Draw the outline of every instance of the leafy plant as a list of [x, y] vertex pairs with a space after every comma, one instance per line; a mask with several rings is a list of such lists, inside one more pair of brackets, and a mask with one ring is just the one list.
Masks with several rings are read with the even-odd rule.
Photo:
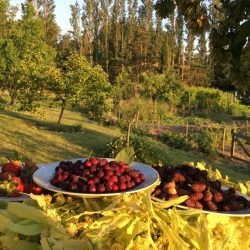
[[202, 129], [196, 135], [195, 141], [197, 142], [199, 151], [200, 151], [209, 155], [210, 156], [214, 156], [218, 155], [218, 151], [220, 143], [221, 137], [220, 133], [216, 131], [214, 131], [210, 129]]
[[161, 136], [160, 137], [161, 141], [162, 141], [168, 145], [174, 148], [180, 149], [185, 148], [185, 149], [189, 149], [191, 148], [191, 144], [190, 140], [188, 143], [186, 140], [186, 135], [182, 133], [178, 133], [166, 132]]
[[[134, 149], [135, 155], [134, 159], [137, 161], [150, 164], [162, 162], [166, 162], [168, 158], [165, 151], [165, 145], [160, 142], [156, 141], [151, 138], [143, 136], [132, 135], [130, 139], [130, 146]], [[123, 137], [115, 139], [113, 141], [107, 144], [107, 148], [105, 154], [108, 157], [114, 158], [127, 144], [127, 138]]]

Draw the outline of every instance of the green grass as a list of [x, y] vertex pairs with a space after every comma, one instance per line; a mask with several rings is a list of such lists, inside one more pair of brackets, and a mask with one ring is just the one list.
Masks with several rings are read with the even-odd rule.
[[[111, 127], [105, 127], [89, 121], [82, 113], [75, 111], [65, 111], [60, 131], [67, 131], [65, 132], [59, 132], [55, 131], [57, 119], [59, 114], [59, 108], [44, 108], [35, 113], [24, 113], [0, 110], [0, 163], [7, 162], [6, 156], [14, 159], [21, 157], [21, 161], [32, 161], [38, 163], [45, 163], [81, 157], [87, 157], [92, 151], [92, 156], [96, 156], [103, 157], [106, 144], [114, 138], [122, 135], [119, 129]], [[166, 146], [166, 154], [170, 164], [180, 164], [186, 161], [191, 162], [205, 161], [221, 171], [222, 174], [230, 176], [234, 180], [250, 180], [250, 168], [245, 164], [223, 159], [212, 160], [205, 157], [201, 154], [191, 151], [186, 151], [170, 148]], [[73, 127], [82, 128], [79, 132], [72, 132]]]
[[89, 121], [78, 112], [70, 111], [66, 111], [62, 123], [64, 126], [77, 125], [81, 125], [82, 131], [78, 133], [64, 132], [59, 132], [47, 130], [51, 125], [55, 126], [58, 114], [59, 114], [59, 109], [52, 108], [54, 109], [39, 110], [41, 114], [27, 114], [8, 111], [0, 111], [0, 162], [6, 161], [5, 155], [13, 159], [20, 155], [22, 161], [30, 160], [37, 163], [47, 163], [60, 160], [81, 157], [85, 157], [89, 155], [92, 150], [92, 156], [103, 156], [103, 152], [107, 143], [113, 138], [121, 135], [120, 131], [117, 129], [103, 127]]

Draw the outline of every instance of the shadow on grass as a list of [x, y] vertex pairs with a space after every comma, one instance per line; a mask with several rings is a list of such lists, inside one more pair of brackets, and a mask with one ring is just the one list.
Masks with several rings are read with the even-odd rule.
[[[114, 138], [114, 136], [91, 129], [79, 129], [76, 131], [75, 126], [65, 125], [59, 125], [60, 131], [54, 129], [59, 126], [53, 122], [47, 121], [41, 121], [27, 115], [8, 111], [0, 111], [0, 113], [10, 118], [18, 119], [26, 123], [29, 128], [34, 127], [40, 131], [41, 131], [38, 137], [36, 129], [36, 134], [28, 133], [25, 131], [15, 131], [15, 139], [11, 142], [13, 145], [13, 153], [14, 151], [23, 156], [23, 159], [28, 160], [36, 159], [45, 162], [55, 161], [65, 159], [83, 157], [87, 157], [92, 150], [92, 155], [101, 157], [104, 156], [104, 151], [108, 142]], [[5, 152], [8, 156], [12, 152]], [[10, 131], [8, 138], [12, 136]], [[35, 158], [31, 156], [35, 154]], [[53, 137], [48, 137], [53, 134]], [[5, 149], [2, 149], [3, 154]], [[3, 147], [4, 145], [4, 139], [3, 141]]]

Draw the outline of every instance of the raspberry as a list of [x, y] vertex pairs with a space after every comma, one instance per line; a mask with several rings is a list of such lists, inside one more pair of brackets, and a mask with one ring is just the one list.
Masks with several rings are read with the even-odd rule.
[[212, 201], [209, 201], [205, 203], [207, 207], [210, 211], [217, 211], [218, 209], [217, 205]]
[[201, 173], [201, 174], [206, 180], [208, 173], [206, 170], [202, 170]]
[[189, 199], [184, 202], [185, 205], [192, 208], [202, 209], [203, 207], [202, 203], [189, 198]]
[[207, 190], [208, 191], [205, 191], [203, 199], [206, 203], [207, 202], [211, 201], [213, 196], [211, 192]]
[[231, 210], [230, 205], [228, 202], [224, 203], [222, 206], [222, 210], [225, 211], [230, 211]]
[[171, 194], [173, 195], [169, 195], [169, 199], [167, 200], [172, 200], [178, 198], [179, 197], [178, 194]]
[[227, 191], [227, 192], [229, 195], [234, 194], [236, 194], [236, 190], [233, 188], [229, 188]]
[[195, 182], [191, 185], [191, 189], [195, 192], [202, 192], [206, 189], [206, 185], [202, 182]]
[[176, 186], [174, 182], [166, 182], [168, 183], [164, 183], [163, 186], [162, 190], [165, 192], [167, 189], [171, 188], [175, 188]]
[[160, 198], [164, 200], [168, 200], [169, 196], [168, 194], [164, 193], [163, 192], [160, 196]]
[[240, 195], [234, 194], [229, 195], [229, 198], [227, 199], [232, 200], [238, 200], [239, 196]]
[[189, 166], [186, 172], [187, 172], [188, 175], [192, 176], [198, 173], [199, 169], [197, 168], [196, 168]]
[[174, 182], [176, 183], [181, 182], [185, 182], [186, 180], [185, 176], [182, 174], [178, 172], [175, 172], [173, 178]]
[[190, 198], [196, 201], [198, 201], [202, 199], [203, 198], [203, 194], [201, 193], [195, 193], [191, 195]]
[[192, 177], [188, 176], [186, 176], [186, 182], [190, 184], [194, 182], [192, 181], [194, 181]]
[[230, 206], [230, 210], [236, 211], [234, 210], [239, 210], [240, 206], [240, 203], [238, 201], [234, 200], [232, 202], [231, 200]]
[[158, 187], [153, 191], [152, 195], [158, 197], [162, 194], [162, 190]]
[[205, 181], [204, 177], [200, 174], [196, 174], [193, 176], [193, 180], [196, 181], [200, 181], [204, 182]]
[[219, 180], [215, 180], [217, 181], [210, 182], [211, 187], [216, 188], [214, 189], [220, 190], [221, 188], [221, 182]]
[[213, 194], [213, 198], [212, 198], [215, 203], [218, 203], [224, 200], [223, 194], [220, 192], [216, 192]]
[[170, 194], [168, 195], [173, 195], [177, 194], [176, 188], [167, 188], [169, 189], [165, 189], [165, 193]]

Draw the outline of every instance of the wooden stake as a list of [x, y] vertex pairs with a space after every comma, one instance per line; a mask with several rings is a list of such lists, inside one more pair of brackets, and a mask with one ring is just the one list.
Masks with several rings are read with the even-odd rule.
[[224, 155], [225, 150], [225, 146], [226, 132], [226, 127], [224, 127], [223, 134], [223, 138], [222, 151]]
[[186, 128], [186, 144], [188, 142], [188, 138], [189, 128], [189, 123], [187, 121]]
[[231, 147], [231, 158], [235, 157], [234, 156], [235, 146], [235, 131], [233, 128], [231, 131], [232, 138]]
[[138, 109], [136, 116], [136, 122], [135, 127], [137, 128], [138, 127], [139, 117], [139, 111]]
[[158, 115], [157, 120], [157, 133], [159, 136], [160, 126], [160, 120]]

